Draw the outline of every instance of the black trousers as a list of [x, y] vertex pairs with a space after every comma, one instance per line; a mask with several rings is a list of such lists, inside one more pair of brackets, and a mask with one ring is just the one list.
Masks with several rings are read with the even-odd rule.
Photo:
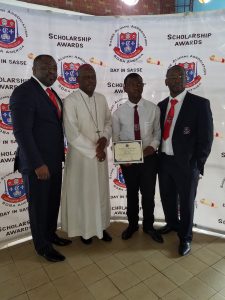
[[121, 167], [126, 185], [127, 191], [127, 214], [129, 225], [134, 226], [138, 226], [139, 214], [139, 190], [142, 196], [143, 222], [143, 230], [153, 229], [154, 217], [154, 209], [155, 205], [154, 200], [157, 169], [157, 156], [155, 153], [154, 155], [148, 156], [144, 158], [144, 164], [133, 164], [129, 166], [125, 166], [121, 165]]
[[186, 168], [177, 162], [174, 156], [169, 156], [161, 153], [159, 161], [159, 182], [160, 194], [166, 222], [170, 227], [178, 231], [178, 235], [181, 241], [192, 241], [192, 232], [194, 212], [194, 203], [198, 184], [199, 176], [199, 171], [196, 166], [196, 163], [191, 164], [188, 166]]
[[35, 248], [38, 253], [41, 254], [52, 247], [51, 240], [54, 236], [57, 229], [57, 223], [60, 204], [62, 173], [60, 168], [58, 172], [51, 172], [51, 176], [49, 180], [38, 180], [36, 175], [34, 172], [30, 174], [22, 174], [26, 192], [28, 203], [28, 210], [29, 214], [31, 231]]

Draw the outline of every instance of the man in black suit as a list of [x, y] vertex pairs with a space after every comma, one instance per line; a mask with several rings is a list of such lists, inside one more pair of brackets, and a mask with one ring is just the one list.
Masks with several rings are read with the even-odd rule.
[[158, 104], [161, 111], [161, 124], [162, 138], [159, 150], [160, 155], [159, 178], [159, 183], [161, 199], [165, 216], [166, 225], [158, 230], [162, 234], [166, 234], [173, 230], [178, 232], [180, 242], [178, 250], [179, 254], [183, 256], [188, 254], [191, 249], [192, 233], [194, 209], [194, 202], [196, 194], [199, 176], [204, 170], [204, 165], [211, 150], [213, 138], [213, 123], [209, 100], [185, 91], [186, 77], [184, 68], [176, 64], [167, 71], [165, 83], [168, 87], [170, 91], [170, 96]]
[[13, 91], [10, 100], [10, 107], [12, 114], [13, 130], [18, 146], [15, 161], [15, 169], [22, 173], [24, 183], [28, 201], [28, 207], [32, 237], [37, 253], [52, 262], [62, 261], [66, 258], [53, 248], [52, 244], [63, 246], [70, 244], [71, 241], [60, 238], [56, 235], [57, 223], [60, 202], [62, 171], [62, 161], [64, 161], [64, 138], [62, 124], [62, 102], [55, 92], [51, 88], [57, 77], [57, 65], [53, 57], [46, 55], [39, 55], [34, 59], [33, 68], [33, 76], [26, 82], [22, 84]]

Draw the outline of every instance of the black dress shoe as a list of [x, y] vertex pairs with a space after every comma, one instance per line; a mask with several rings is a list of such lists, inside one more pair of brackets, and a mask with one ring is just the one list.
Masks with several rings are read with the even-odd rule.
[[161, 234], [167, 234], [173, 231], [178, 231], [172, 228], [168, 225], [166, 223], [166, 225], [158, 229], [157, 232]]
[[52, 240], [51, 238], [51, 242], [56, 245], [59, 246], [66, 246], [72, 243], [72, 241], [70, 240], [61, 238], [57, 236], [55, 236]]
[[58, 262], [63, 261], [65, 260], [65, 256], [64, 256], [53, 248], [51, 249], [46, 251], [42, 253], [40, 253], [38, 254], [47, 260], [51, 262]]
[[85, 239], [82, 237], [80, 237], [81, 241], [85, 244], [88, 245], [92, 243], [92, 238], [86, 239]]
[[178, 250], [178, 251], [181, 256], [185, 256], [189, 254], [191, 250], [191, 243], [189, 242], [180, 242], [180, 244]]
[[153, 240], [159, 243], [163, 243], [164, 241], [160, 233], [155, 230], [156, 229], [151, 229], [147, 230], [143, 229], [144, 233], [148, 234]]
[[126, 240], [132, 237], [133, 234], [137, 231], [138, 231], [138, 225], [136, 226], [131, 226], [129, 225], [122, 233], [122, 239], [125, 240]]
[[112, 241], [112, 238], [106, 230], [103, 230], [103, 236], [102, 240], [106, 242], [108, 242]]

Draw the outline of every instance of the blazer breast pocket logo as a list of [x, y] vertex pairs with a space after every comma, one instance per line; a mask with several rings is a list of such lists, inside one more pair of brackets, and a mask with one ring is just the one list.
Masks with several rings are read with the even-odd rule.
[[184, 135], [188, 135], [192, 132], [191, 131], [190, 127], [184, 127], [183, 132]]

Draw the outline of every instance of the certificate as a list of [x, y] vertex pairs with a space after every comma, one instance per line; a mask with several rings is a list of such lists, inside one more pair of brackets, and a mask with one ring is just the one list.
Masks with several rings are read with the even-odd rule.
[[143, 158], [142, 141], [140, 140], [137, 140], [133, 141], [124, 141], [114, 142], [113, 145], [113, 156], [114, 164], [118, 164], [137, 163], [143, 163]]

